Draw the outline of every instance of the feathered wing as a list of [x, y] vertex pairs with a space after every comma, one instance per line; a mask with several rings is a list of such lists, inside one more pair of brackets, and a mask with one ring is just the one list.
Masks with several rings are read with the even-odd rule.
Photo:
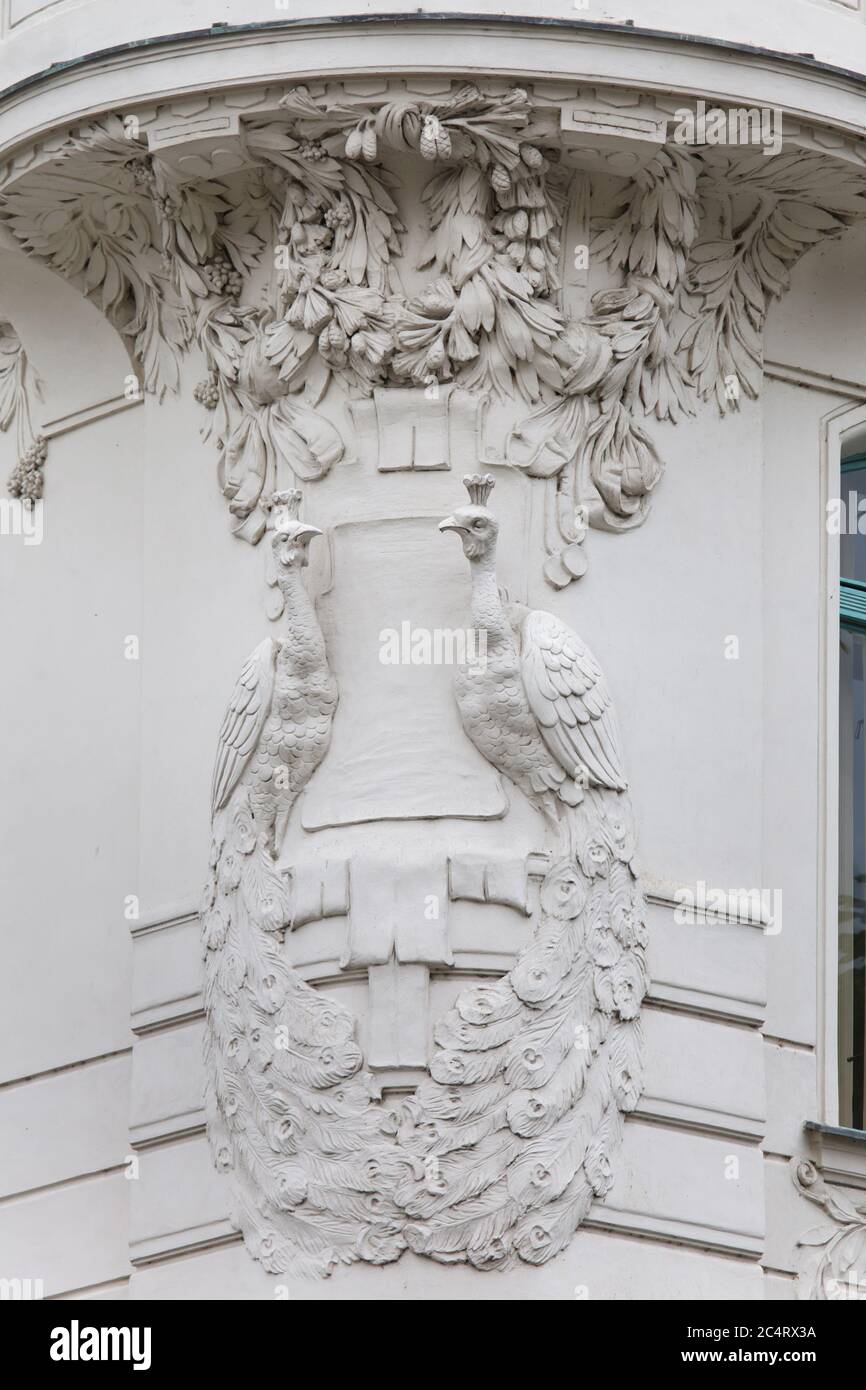
[[[382, 1136], [371, 1077], [363, 1071], [353, 1017], [343, 1007], [307, 984], [291, 966], [283, 950], [284, 933], [291, 924], [291, 890], [270, 854], [251, 805], [246, 771], [273, 702], [275, 642], [263, 641], [244, 666], [223, 721], [215, 767], [210, 868], [202, 908], [206, 1016], [205, 1066], [208, 1133], [217, 1168], [231, 1173], [234, 1198], [233, 1220], [252, 1254], [268, 1271], [329, 1274], [336, 1265], [363, 1258], [380, 1264], [397, 1257], [404, 1247], [398, 1210], [381, 1193], [383, 1185], [392, 1187], [398, 1155]], [[313, 735], [322, 742], [318, 722]]]
[[212, 815], [224, 806], [238, 783], [257, 743], [269, 713], [273, 691], [276, 644], [272, 638], [266, 638], [256, 648], [244, 664], [225, 713], [219, 736], [212, 785]]
[[207, 1028], [205, 1048], [206, 1094], [209, 1139], [217, 1168], [231, 1173], [234, 1199], [233, 1222], [241, 1230], [250, 1253], [272, 1272], [329, 1274], [335, 1266], [363, 1258], [380, 1264], [396, 1258], [404, 1247], [400, 1213], [381, 1193], [397, 1166], [397, 1153], [381, 1133], [372, 1080], [363, 1070], [352, 1014], [307, 984], [288, 963], [281, 944], [291, 917], [290, 887], [259, 840], [244, 786], [214, 818], [210, 873], [202, 909]]
[[[624, 1113], [635, 1108], [642, 1088], [640, 1005], [647, 986], [642, 898], [633, 862], [634, 842], [631, 812], [626, 794], [590, 783], [579, 807], [566, 811], [569, 848], [553, 857], [540, 888], [533, 940], [503, 980], [466, 989], [437, 1027], [430, 1076], [405, 1105], [401, 1142], [425, 1163], [422, 1181], [408, 1173], [397, 1190], [397, 1200], [407, 1213], [406, 1241], [415, 1252], [446, 1262], [467, 1260], [480, 1269], [503, 1267], [516, 1257], [536, 1265], [564, 1248], [594, 1201], [610, 1189]], [[623, 781], [612, 710], [601, 672], [582, 643], [547, 614], [527, 618], [529, 654], [524, 657], [547, 701], [585, 702], [581, 730], [592, 720], [600, 727], [588, 753], [564, 718], [563, 746], [580, 757], [594, 778]], [[565, 672], [555, 701], [540, 679], [549, 651]]]
[[525, 619], [521, 631], [521, 671], [529, 704], [545, 743], [566, 772], [571, 776], [608, 789], [625, 791], [627, 784], [624, 774], [619, 732], [608, 686], [600, 666], [590, 650], [578, 635], [557, 617], [544, 611], [531, 611]]

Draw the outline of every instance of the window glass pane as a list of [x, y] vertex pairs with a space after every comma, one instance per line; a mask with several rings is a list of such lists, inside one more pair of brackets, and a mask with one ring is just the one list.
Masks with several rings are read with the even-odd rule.
[[864, 947], [866, 943], [866, 635], [843, 629], [841, 635], [840, 674], [840, 750], [839, 773], [840, 805], [839, 850], [839, 1007], [838, 1028], [840, 1125], [864, 1129], [864, 1052], [866, 1048], [866, 973], [864, 969]]
[[[866, 535], [857, 533], [861, 514], [858, 510], [858, 504], [866, 498], [866, 463], [861, 466], [843, 469], [841, 476], [841, 499], [844, 505], [845, 524], [840, 539], [840, 572], [842, 576], [866, 582]], [[862, 525], [866, 531], [866, 505], [862, 510]]]

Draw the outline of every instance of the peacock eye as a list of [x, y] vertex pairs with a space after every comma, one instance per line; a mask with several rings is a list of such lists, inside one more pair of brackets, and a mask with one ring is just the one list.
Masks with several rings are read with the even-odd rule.
[[475, 530], [482, 529], [484, 523], [482, 519], [476, 519], [473, 524]]

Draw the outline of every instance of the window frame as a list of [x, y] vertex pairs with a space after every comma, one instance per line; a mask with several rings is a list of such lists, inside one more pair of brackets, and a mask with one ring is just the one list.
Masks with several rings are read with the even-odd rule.
[[[866, 464], [866, 452], [857, 452], [842, 460], [847, 442], [855, 435], [859, 445], [866, 434], [866, 398], [854, 404], [850, 399], [823, 417], [820, 430], [819, 513], [819, 564], [822, 662], [820, 672], [818, 785], [820, 826], [818, 853], [817, 1029], [816, 1033], [818, 1109], [824, 1126], [834, 1129], [839, 1126], [838, 1022], [839, 1005], [838, 958], [839, 893], [840, 697], [839, 645], [843, 626], [866, 634], [866, 605], [858, 613], [858, 599], [861, 588], [866, 601], [866, 587], [855, 581], [842, 582], [840, 536], [831, 534], [827, 524], [829, 502], [843, 496], [844, 472]], [[845, 591], [845, 613], [843, 618], [843, 586]]]
[[[866, 582], [844, 576], [841, 571], [841, 545], [836, 537], [839, 595], [839, 638], [844, 630], [866, 637]], [[839, 495], [847, 504], [847, 495], [844, 487], [846, 473], [863, 472], [866, 467], [866, 452], [860, 452], [841, 459], [840, 448], [839, 471]], [[835, 924], [836, 976], [835, 1008], [836, 1024], [838, 1030], [839, 995], [840, 991], [838, 965], [839, 937], [839, 901], [837, 888], [837, 906]], [[837, 726], [836, 756], [837, 762], [837, 782], [841, 791], [842, 770], [839, 764], [839, 734], [841, 730], [840, 687], [836, 704]], [[837, 1030], [835, 1063], [836, 1071], [835, 1104], [834, 1124], [839, 1124], [840, 1112], [838, 1036]], [[866, 1134], [866, 1118], [856, 1132]], [[837, 865], [841, 847], [837, 832]]]

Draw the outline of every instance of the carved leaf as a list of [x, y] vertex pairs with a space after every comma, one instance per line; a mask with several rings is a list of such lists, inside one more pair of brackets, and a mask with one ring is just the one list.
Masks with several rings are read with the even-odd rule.
[[714, 395], [722, 413], [738, 407], [741, 393], [756, 400], [762, 383], [762, 332], [769, 303], [787, 290], [793, 265], [820, 239], [838, 236], [854, 218], [866, 214], [866, 194], [862, 180], [831, 165], [820, 155], [784, 153], [768, 160], [754, 155], [738, 160], [705, 156], [706, 171], [702, 183], [708, 195], [720, 194], [728, 204], [733, 195], [747, 199], [750, 206], [729, 237], [708, 241], [693, 248], [689, 265], [688, 290], [682, 305], [693, 320], [679, 342], [701, 399]]

